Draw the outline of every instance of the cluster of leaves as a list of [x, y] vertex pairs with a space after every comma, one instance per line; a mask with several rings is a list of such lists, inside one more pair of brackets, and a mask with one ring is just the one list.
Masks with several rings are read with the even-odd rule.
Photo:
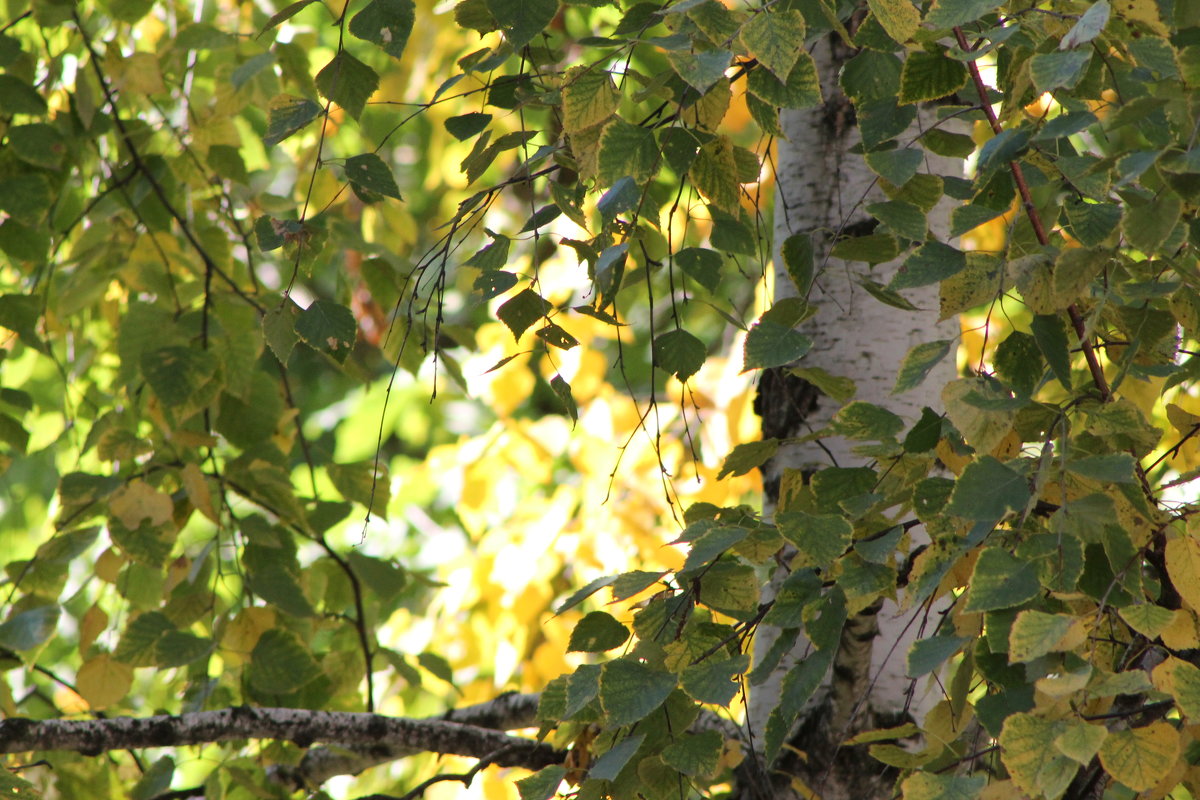
[[[241, 703], [374, 710], [376, 671], [419, 695], [422, 676], [454, 677], [441, 656], [399, 654], [374, 634], [395, 611], [423, 612], [431, 586], [391, 557], [337, 547], [354, 507], [386, 513], [391, 457], [426, 455], [437, 434], [418, 444], [381, 436], [375, 458], [339, 461], [340, 440], [318, 413], [393, 366], [469, 383], [459, 364], [492, 318], [549, 364], [533, 412], [580, 416], [564, 365], [582, 324], [632, 330], [638, 353], [620, 356], [626, 380], [648, 396], [695, 379], [729, 326], [743, 331], [745, 370], [791, 366], [812, 344], [796, 327], [819, 312], [804, 297], [828, 264], [807, 232], [778, 244], [794, 289], [748, 324], [743, 311], [773, 248], [763, 226], [766, 140], [786, 133], [779, 112], [834, 101], [805, 45], [834, 36], [852, 50], [838, 76], [883, 198], [866, 206], [874, 229], [838, 240], [831, 257], [868, 265], [859, 283], [887, 308], [912, 309], [906, 290], [939, 284], [943, 319], [980, 307], [1011, 320], [1006, 335], [914, 425], [855, 395], [849, 378], [803, 367], [796, 372], [842, 406], [831, 425], [806, 438], [849, 438], [865, 464], [786, 474], [771, 521], [745, 508], [696, 503], [685, 514], [683, 566], [598, 579], [560, 606], [569, 610], [606, 586], [619, 601], [657, 590], [626, 624], [600, 610], [577, 622], [569, 650], [625, 653], [548, 683], [539, 721], [576, 755], [521, 782], [524, 799], [551, 797], [567, 778], [582, 796], [674, 797], [727, 780], [740, 751], [718, 715], [764, 681], [796, 646], [811, 650], [789, 670], [756, 756], [769, 771], [834, 660], [846, 619], [898, 595], [905, 610], [942, 609], [941, 622], [906, 655], [910, 677], [937, 676], [945, 696], [920, 723], [861, 733], [851, 741], [899, 772], [904, 797], [1062, 796], [1074, 781], [1090, 785], [1107, 775], [1133, 793], [1195, 786], [1200, 543], [1181, 497], [1196, 475], [1174, 471], [1200, 429], [1190, 342], [1200, 337], [1200, 158], [1193, 156], [1200, 69], [1200, 12], [1149, 0], [1056, 3], [1054, 9], [990, 0], [797, 1], [744, 8], [709, 0], [651, 3], [462, 0], [453, 18], [484, 38], [407, 116], [398, 116], [417, 18], [434, 12], [409, 0], [371, 0], [336, 10], [301, 0], [270, 15], [250, 4], [193, 11], [133, 0], [88, 4], [35, 0], [15, 10], [0, 39], [0, 245], [3, 267], [0, 433], [6, 537], [53, 514], [49, 535], [20, 539], [5, 565], [8, 586], [0, 646], [34, 671], [26, 698], [0, 697], [6, 711], [49, 718], [69, 711], [37, 688], [43, 679], [68, 683], [90, 709], [161, 706], [180, 711]], [[950, 235], [1011, 218], [1004, 252], [965, 251], [931, 235], [930, 216], [944, 196], [956, 201]], [[895, 391], [915, 391], [955, 342], [918, 344], [901, 365]], [[744, 475], [796, 441], [765, 440], [735, 447], [722, 472]], [[93, 794], [104, 767], [55, 756], [60, 791]], [[248, 759], [209, 775], [209, 796], [250, 794], [258, 780]], [[926, 153], [974, 163], [972, 175], [928, 173]], [[779, 553], [790, 552], [788, 577], [768, 603], [761, 591]], [[761, 624], [785, 631], [754, 665], [749, 643]], [[144, 797], [170, 784], [170, 760], [142, 776]], [[919, 104], [933, 101], [939, 122], [914, 136]], [[148, 668], [179, 670], [175, 679], [137, 687]], [[898, 259], [903, 265], [882, 284], [869, 268]], [[466, 181], [443, 181], [442, 162], [453, 157]], [[953, 131], [949, 120], [973, 121], [977, 138]], [[568, 253], [587, 273], [561, 278]]]

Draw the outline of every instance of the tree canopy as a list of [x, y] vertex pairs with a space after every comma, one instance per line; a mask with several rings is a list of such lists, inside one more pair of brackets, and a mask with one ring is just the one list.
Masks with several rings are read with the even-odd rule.
[[[886, 655], [911, 680], [893, 719], [861, 712], [869, 685], [823, 736], [902, 798], [1190, 797], [1200, 785], [1200, 535], [1195, 518], [1200, 433], [1200, 6], [1181, 0], [774, 0], [460, 0], [297, 1], [9, 0], [0, 27], [0, 639], [0, 789], [9, 797], [438, 797], [472, 790], [486, 797], [639, 798], [829, 796], [796, 733], [841, 674], [855, 624], [887, 601], [899, 610], [878, 626], [912, 629], [916, 642]], [[836, 310], [814, 298], [835, 281], [872, 300], [858, 327], [903, 311], [926, 315], [930, 333], [889, 369], [893, 396], [929, 397], [912, 419], [855, 394], [863, 376], [804, 361]], [[771, 235], [793, 209], [775, 198], [779, 150], [797, 144], [796, 120], [833, 136], [851, 129], [871, 185], [845, 202], [838, 226]], [[832, 412], [826, 423], [771, 399], [784, 386]], [[757, 720], [751, 698], [774, 680], [780, 691]], [[957, 358], [957, 378], [930, 378]]]

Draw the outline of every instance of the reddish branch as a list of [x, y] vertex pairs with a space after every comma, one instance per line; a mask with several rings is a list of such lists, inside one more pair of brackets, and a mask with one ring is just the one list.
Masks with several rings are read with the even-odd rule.
[[[1094, 383], [1103, 401], [1110, 399], [1111, 391], [1092, 343], [1087, 337], [1085, 321], [1076, 304], [1072, 303], [1067, 307], [1067, 312], [1079, 341]], [[1020, 165], [1016, 160], [1011, 160], [1009, 166], [1025, 212], [1040, 244], [1046, 247], [1050, 242], [1044, 224], [1037, 210]], [[977, 62], [973, 60], [966, 63], [980, 101], [981, 107], [994, 133], [999, 135], [1003, 130], [988, 100], [988, 93], [979, 71]], [[969, 44], [961, 28], [955, 27], [953, 31], [959, 46], [963, 51], [969, 52], [973, 49]]]

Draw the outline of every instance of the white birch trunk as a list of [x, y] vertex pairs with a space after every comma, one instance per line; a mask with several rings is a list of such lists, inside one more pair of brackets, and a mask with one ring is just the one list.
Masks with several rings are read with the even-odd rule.
[[[825, 38], [813, 52], [826, 101], [823, 107], [784, 113], [782, 122], [788, 140], [779, 142], [774, 236], [777, 248], [790, 235], [804, 231], [812, 235], [815, 258], [815, 281], [808, 299], [820, 309], [802, 328], [815, 342], [799, 366], [821, 368], [854, 381], [858, 389], [854, 399], [884, 406], [913, 424], [925, 405], [940, 410], [939, 389], [954, 377], [954, 357], [945, 358], [918, 389], [899, 395], [891, 394], [898, 367], [911, 346], [936, 339], [957, 338], [956, 321], [938, 322], [937, 286], [903, 292], [922, 311], [909, 313], [881, 304], [855, 282], [860, 275], [886, 285], [899, 262], [874, 266], [846, 262], [827, 256], [838, 231], [870, 219], [863, 207], [884, 198], [861, 155], [850, 152], [860, 139], [850, 105], [836, 83], [845, 48]], [[851, 618], [846, 629], [859, 626], [854, 636], [843, 635], [842, 645], [862, 652], [842, 652], [839, 659], [870, 660], [869, 676], [850, 690], [857, 698], [830, 698], [830, 680], [810, 705], [815, 709], [827, 700], [824, 723], [833, 748], [879, 712], [893, 715], [904, 711], [911, 683], [904, 673], [905, 656], [921, 625], [909, 623], [915, 612], [899, 613], [895, 603], [887, 601], [875, 619]], [[784, 446], [763, 472], [769, 498], [763, 512], [772, 514], [778, 480], [786, 469], [814, 470], [830, 466], [863, 466], [864, 459], [851, 453], [851, 443], [841, 438], [826, 438], [819, 445]], [[781, 678], [809, 649], [802, 640], [764, 684], [754, 687], [747, 718], [759, 742], [771, 710], [779, 704]], [[805, 429], [823, 428], [840, 406], [822, 394], [805, 420]], [[941, 241], [947, 241], [951, 202], [945, 197], [930, 217], [930, 231]], [[775, 300], [796, 292], [781, 257], [775, 257]], [[764, 653], [780, 632], [762, 627], [756, 637], [756, 655]], [[946, 160], [942, 163], [927, 162], [921, 172], [955, 174], [960, 167]], [[836, 786], [812, 786], [823, 799], [844, 795]], [[910, 711], [919, 719], [927, 709], [918, 702]], [[879, 630], [873, 641], [862, 643], [877, 621]], [[863, 764], [867, 771], [879, 765]]]

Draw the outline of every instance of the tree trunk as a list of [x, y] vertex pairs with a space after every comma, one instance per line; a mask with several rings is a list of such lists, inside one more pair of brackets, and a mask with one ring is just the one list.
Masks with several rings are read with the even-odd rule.
[[[939, 389], [953, 378], [954, 358], [945, 358], [920, 388], [893, 396], [897, 368], [911, 346], [936, 339], [956, 339], [956, 322], [937, 323], [937, 285], [904, 293], [921, 310], [913, 313], [882, 305], [857, 283], [859, 275], [886, 285], [898, 263], [875, 266], [841, 261], [828, 255], [839, 232], [862, 234], [875, 223], [863, 207], [884, 198], [874, 175], [853, 148], [860, 142], [854, 109], [837, 84], [839, 69], [855, 52], [835, 37], [827, 37], [813, 50], [825, 100], [823, 107], [783, 114], [786, 141], [779, 141], [774, 235], [777, 248], [792, 233], [810, 233], [814, 252], [814, 281], [808, 299], [820, 309], [803, 327], [815, 344], [798, 366], [820, 368], [857, 384], [856, 400], [883, 406], [913, 424], [924, 406], [940, 409]], [[927, 612], [920, 608], [900, 612], [896, 597], [851, 615], [843, 631], [838, 652], [822, 686], [806, 706], [788, 741], [804, 757], [782, 754], [771, 795], [784, 796], [789, 781], [797, 779], [824, 800], [892, 798], [894, 775], [861, 748], [842, 745], [856, 731], [895, 724], [910, 715], [919, 720], [931, 704], [905, 675], [905, 654], [921, 631]], [[841, 405], [802, 380], [781, 371], [763, 376], [757, 403], [765, 438], [802, 436], [825, 426]], [[866, 466], [866, 459], [853, 453], [849, 441], [835, 437], [800, 445], [786, 444], [764, 468], [764, 514], [771, 517], [778, 502], [781, 482], [794, 469], [806, 475], [821, 468]], [[780, 703], [782, 678], [795, 663], [809, 655], [810, 645], [802, 638], [762, 685], [754, 687], [747, 718], [758, 744], [771, 711]], [[780, 257], [775, 259], [775, 302], [797, 291]], [[945, 197], [930, 219], [931, 235], [946, 242], [950, 205]], [[781, 631], [762, 626], [754, 647], [760, 659]], [[957, 167], [926, 162], [924, 172], [951, 174]], [[917, 529], [905, 549], [918, 545], [923, 534]]]

